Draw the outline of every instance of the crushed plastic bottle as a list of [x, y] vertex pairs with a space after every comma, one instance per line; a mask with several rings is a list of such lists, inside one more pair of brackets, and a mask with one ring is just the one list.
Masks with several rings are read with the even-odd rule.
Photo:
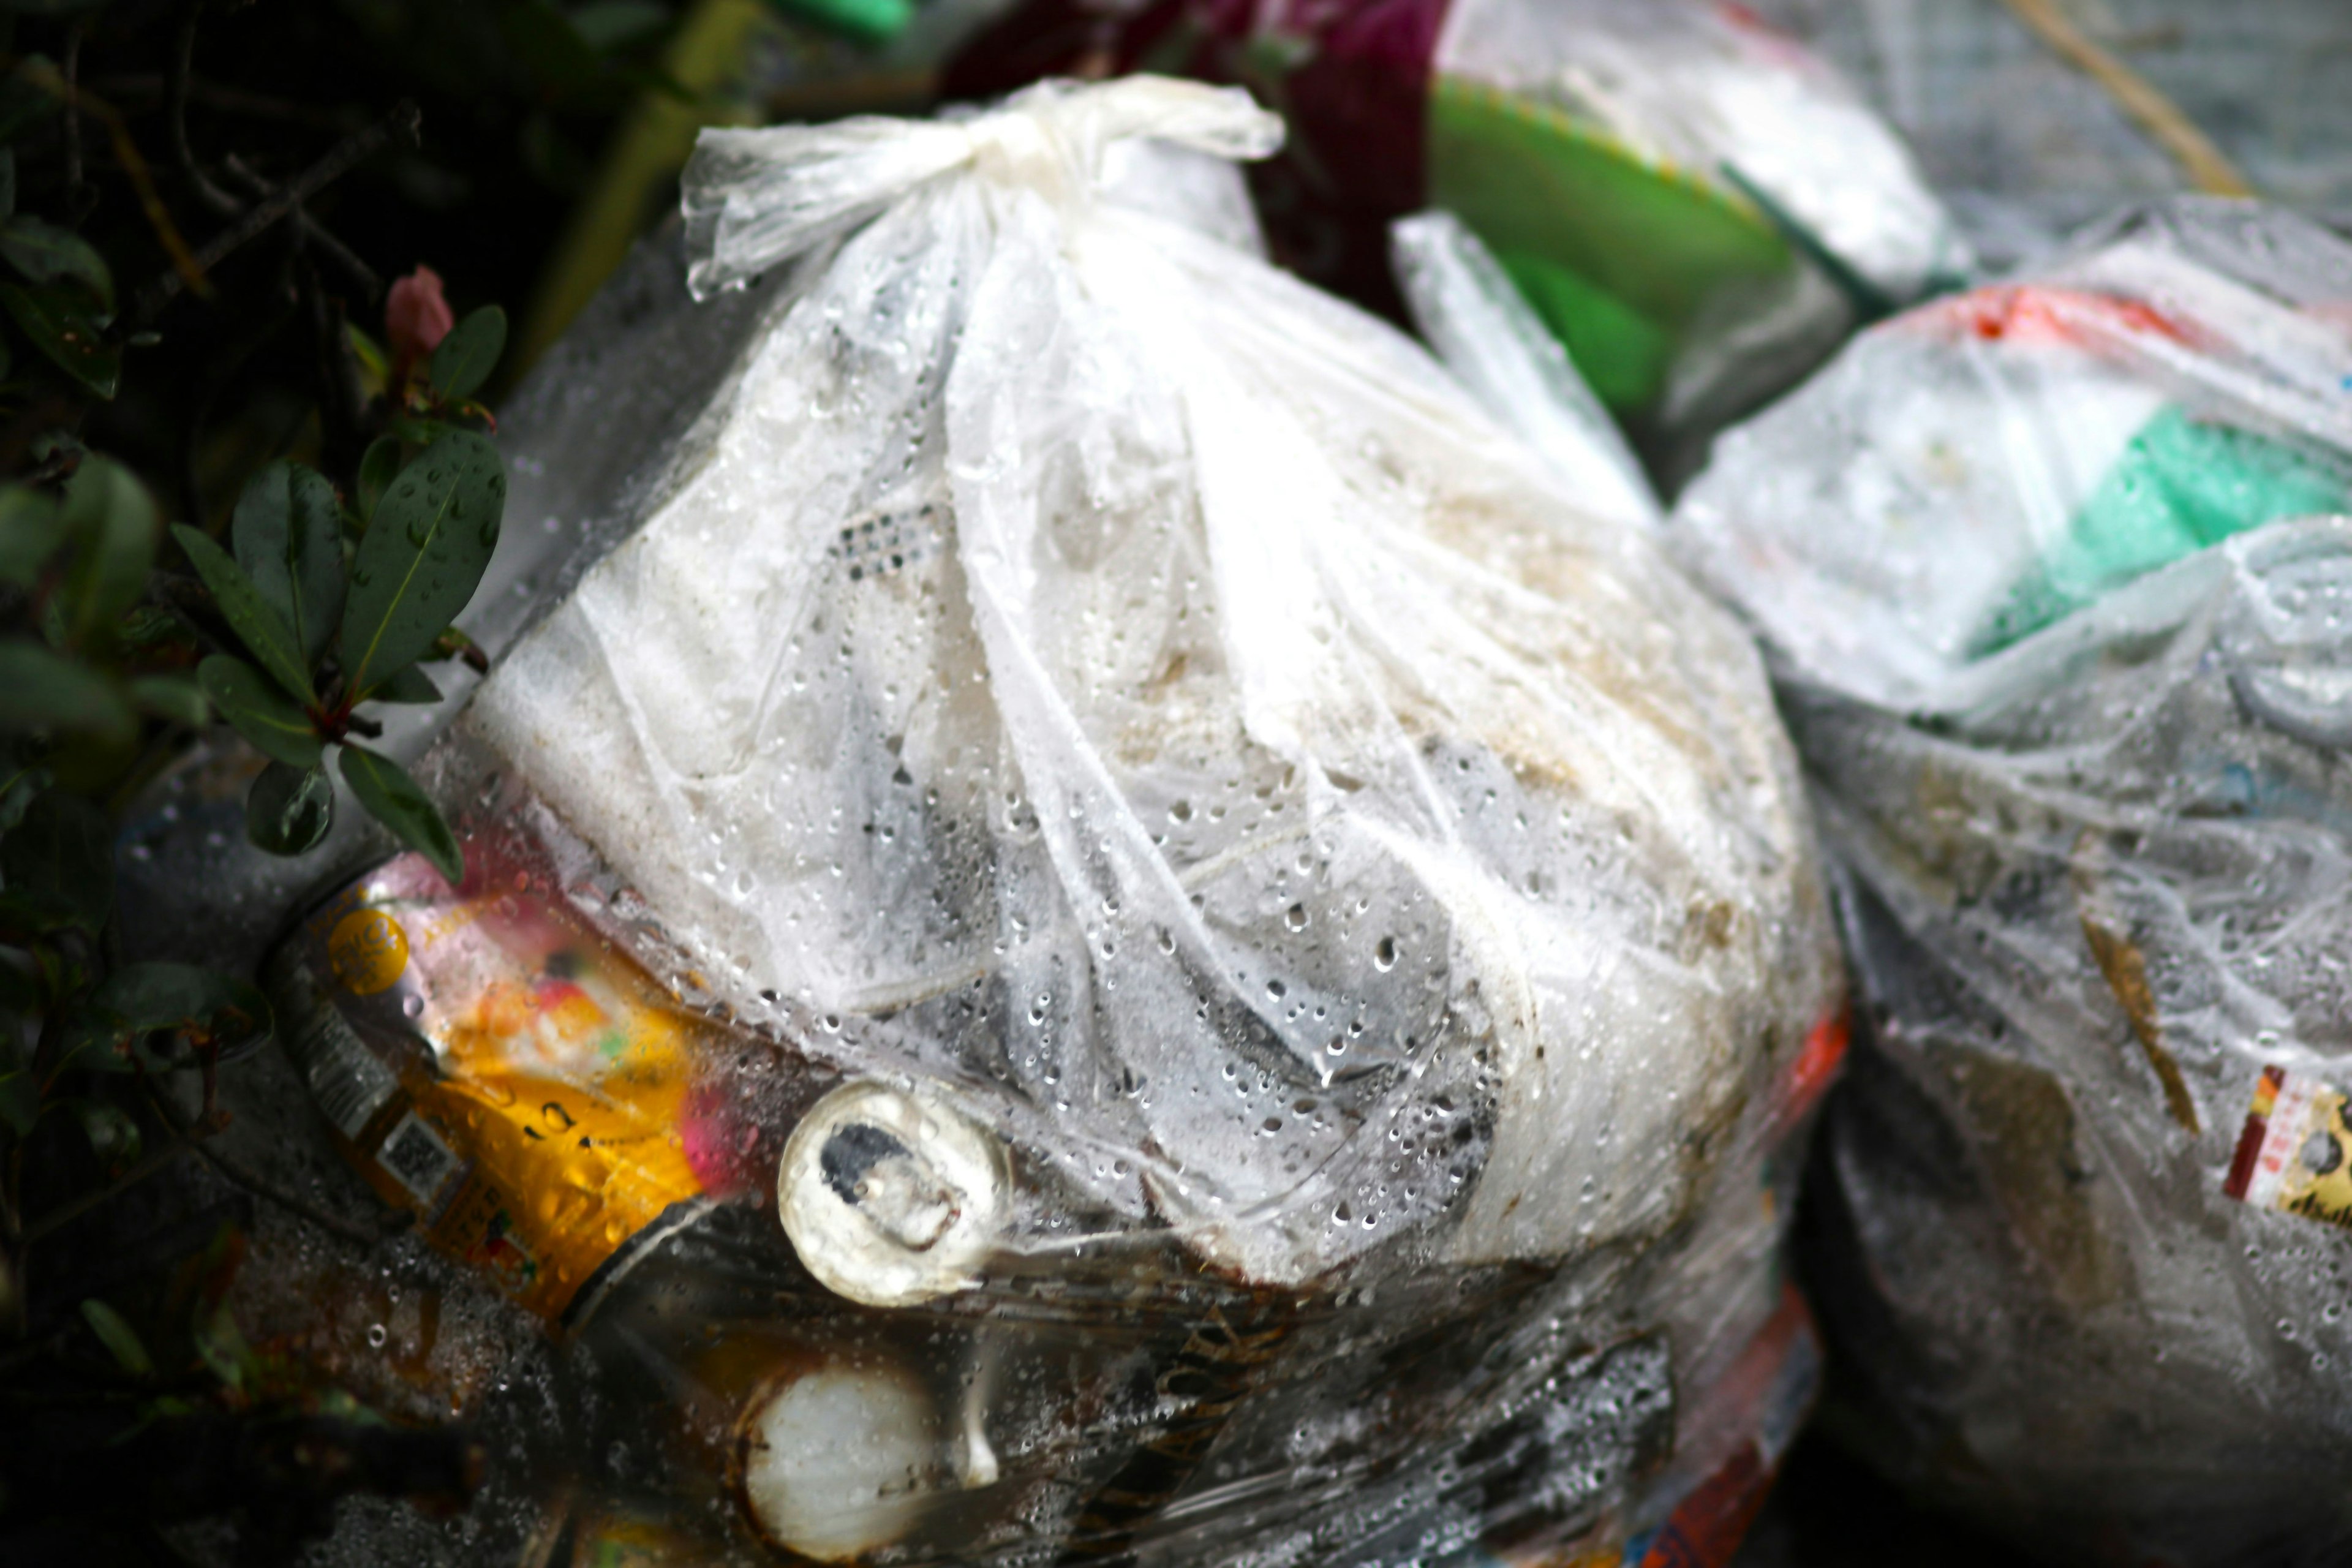
[[[483, 1532], [648, 1562], [1496, 1563], [1539, 1557], [1722, 1562], [1811, 1396], [1819, 1356], [1778, 1258], [1801, 1137], [1843, 1052], [1841, 973], [1794, 769], [1751, 646], [1633, 523], [1595, 510], [1401, 335], [1265, 265], [1220, 200], [1128, 199], [1123, 145], [1149, 137], [1228, 159], [1268, 152], [1280, 129], [1239, 92], [1143, 78], [1036, 91], [978, 118], [711, 133], [688, 178], [689, 277], [719, 309], [754, 276], [765, 290], [626, 460], [593, 385], [527, 395], [512, 514], [549, 498], [577, 552], [547, 560], [495, 669], [416, 766], [467, 845], [467, 882], [451, 889], [410, 855], [334, 870], [269, 963], [290, 1055], [341, 1151], [441, 1258], [548, 1325], [552, 1364], [476, 1405], [512, 1432]], [[620, 319], [625, 367], [704, 331], [685, 303]]]
[[1395, 300], [1384, 247], [1387, 224], [1427, 205], [1455, 213], [1488, 247], [1606, 405], [1632, 418], [1676, 468], [1714, 427], [1794, 381], [1853, 327], [1965, 272], [1969, 252], [1897, 137], [1822, 62], [1743, 5], [1702, 0], [1251, 0], [1135, 6], [1119, 0], [1032, 0], [967, 44], [945, 79], [957, 94], [1000, 92], [1045, 74], [1167, 68], [1246, 86], [1286, 114], [1301, 151], [1265, 166], [1257, 184], [1279, 259], [1315, 280], [1381, 308]]
[[1816, 1161], [1814, 1276], [1852, 1378], [1844, 1427], [1901, 1480], [1980, 1516], [2054, 1560], [2212, 1565], [2340, 1563], [2352, 1542], [2338, 1481], [2352, 1448], [2345, 1289], [2347, 1184], [2346, 868], [2352, 858], [2341, 753], [2352, 732], [2352, 247], [2280, 211], [2189, 200], [2129, 218], [2011, 284], [1938, 302], [1867, 332], [1808, 389], [1726, 437], [1670, 523], [1677, 545], [1762, 634], [1815, 789], [1867, 1028]]

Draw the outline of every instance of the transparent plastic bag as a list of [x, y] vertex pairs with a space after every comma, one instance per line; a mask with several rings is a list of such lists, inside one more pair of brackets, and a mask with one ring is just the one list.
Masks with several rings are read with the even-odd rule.
[[[1818, 1358], [1776, 1259], [1800, 1131], [1843, 1052], [1838, 963], [1790, 758], [1749, 643], [1632, 525], [1598, 516], [1402, 336], [1266, 266], [1194, 201], [1173, 221], [1100, 184], [1141, 137], [1232, 157], [1267, 151], [1279, 129], [1242, 94], [1142, 77], [1096, 89], [1043, 88], [979, 118], [709, 133], [687, 182], [691, 276], [702, 291], [790, 268], [667, 459], [579, 505], [613, 547], [561, 584], [420, 766], [467, 845], [464, 888], [396, 857], [308, 911], [270, 966], [294, 1060], [344, 1152], [435, 1247], [550, 1322], [561, 1344], [499, 1485], [582, 1562], [751, 1560], [1476, 1563], [1552, 1550], [1727, 1556], [1810, 1395]], [[600, 428], [593, 399], [539, 426], [525, 476]]]
[[1868, 1024], [1817, 1161], [1816, 1281], [1853, 1378], [1843, 1416], [1877, 1462], [2059, 1560], [2212, 1564], [2340, 1562], [2352, 1539], [2337, 1481], [2351, 1448], [2343, 1275], [2352, 1205], [2343, 1091], [2352, 1085], [2343, 976], [2352, 843], [2340, 752], [2352, 737], [2352, 247], [2286, 215], [2243, 204], [2186, 202], [2135, 217], [2018, 282], [1938, 302], [1868, 332], [1808, 389], [1722, 442], [1670, 523], [1677, 544], [1761, 631], [1813, 784]]
[[1033, 0], [971, 42], [946, 78], [957, 92], [999, 92], [1045, 73], [1171, 68], [1249, 87], [1287, 118], [1300, 151], [1266, 165], [1255, 181], [1278, 260], [1376, 308], [1393, 304], [1383, 233], [1390, 221], [1429, 205], [1455, 213], [1487, 245], [1607, 406], [1641, 427], [1670, 469], [1682, 468], [1715, 426], [1794, 380], [1853, 326], [1965, 269], [1969, 254], [1899, 141], [1825, 65], [1743, 6], [1699, 0], [1254, 0], [1137, 5], [1123, 0]]

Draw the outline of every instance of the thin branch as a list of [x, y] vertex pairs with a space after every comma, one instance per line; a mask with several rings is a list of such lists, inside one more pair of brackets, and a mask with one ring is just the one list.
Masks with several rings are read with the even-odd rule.
[[[383, 293], [384, 285], [374, 270], [303, 207], [297, 205], [291, 216], [300, 228], [306, 244], [339, 266], [372, 302]], [[257, 197], [267, 198], [276, 194], [277, 188], [232, 153], [223, 160], [228, 173]]]
[[[201, 296], [209, 294], [209, 288], [155, 188], [151, 170], [129, 132], [121, 114], [103, 100], [71, 84], [53, 68], [31, 75], [32, 84], [58, 98], [70, 111], [91, 114], [106, 128], [119, 163], [134, 188], [143, 213], [185, 287]], [[0, 53], [0, 65], [13, 66], [21, 63], [14, 54]]]
[[[396, 142], [415, 142], [422, 119], [415, 103], [404, 100], [383, 120], [345, 140], [205, 246], [194, 258], [198, 272], [205, 272], [362, 161]], [[147, 286], [141, 294], [140, 320], [151, 320], [187, 285], [184, 274], [168, 271]]]
[[186, 126], [186, 110], [194, 43], [204, 0], [186, 0], [165, 85], [166, 114], [172, 147], [178, 166], [203, 202], [221, 216], [234, 216], [242, 205], [233, 195], [214, 184], [196, 161]]
[[2244, 176], [2192, 121], [2162, 92], [2095, 41], [2062, 12], [2053, 0], [2004, 0], [2010, 10], [2054, 53], [2090, 78], [2173, 159], [2199, 192], [2229, 196], [2247, 196], [2255, 194]]

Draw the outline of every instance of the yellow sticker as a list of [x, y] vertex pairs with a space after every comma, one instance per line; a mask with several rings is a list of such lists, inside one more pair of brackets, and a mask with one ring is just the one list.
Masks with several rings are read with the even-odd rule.
[[334, 976], [344, 988], [357, 995], [373, 994], [391, 987], [405, 971], [410, 957], [407, 935], [396, 920], [380, 909], [362, 908], [341, 917], [328, 938], [329, 961]]

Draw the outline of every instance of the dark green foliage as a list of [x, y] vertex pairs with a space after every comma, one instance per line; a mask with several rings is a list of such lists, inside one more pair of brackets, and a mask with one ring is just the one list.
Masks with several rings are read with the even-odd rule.
[[313, 662], [324, 654], [341, 620], [347, 590], [340, 510], [333, 488], [322, 475], [299, 465], [278, 461], [264, 468], [248, 482], [236, 507], [232, 532], [236, 560], [266, 602], [275, 608], [293, 633], [303, 659]]
[[499, 538], [507, 486], [502, 464], [490, 442], [469, 431], [444, 434], [399, 473], [378, 503], [352, 564], [351, 594], [340, 641], [341, 664], [351, 689], [361, 696], [424, 656], [471, 597]]
[[346, 744], [339, 759], [340, 773], [360, 804], [411, 848], [424, 855], [452, 886], [461, 882], [464, 875], [462, 851], [432, 801], [405, 772], [388, 759], [361, 747]]

